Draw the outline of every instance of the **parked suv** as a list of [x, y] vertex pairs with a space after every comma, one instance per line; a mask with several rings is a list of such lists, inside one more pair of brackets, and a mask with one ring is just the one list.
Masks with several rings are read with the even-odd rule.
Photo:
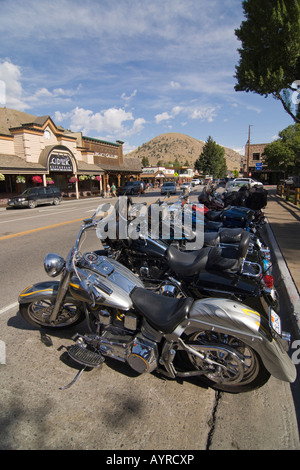
[[176, 188], [176, 184], [173, 182], [164, 182], [161, 188], [161, 195], [170, 193], [171, 194], [175, 194], [177, 193]]
[[7, 208], [18, 207], [26, 207], [33, 208], [38, 205], [50, 203], [56, 205], [60, 203], [62, 199], [61, 193], [59, 189], [55, 187], [51, 186], [45, 187], [37, 187], [29, 188], [20, 194], [8, 200]]
[[129, 195], [138, 194], [140, 191], [141, 182], [139, 181], [131, 181], [129, 182], [128, 182], [124, 185], [119, 188], [118, 188], [117, 192], [118, 196], [121, 195]]
[[263, 186], [263, 183], [262, 183], [251, 178], [244, 178], [240, 177], [242, 178], [236, 178], [232, 181], [235, 182], [240, 183], [244, 183], [249, 185], [249, 187], [259, 186]]

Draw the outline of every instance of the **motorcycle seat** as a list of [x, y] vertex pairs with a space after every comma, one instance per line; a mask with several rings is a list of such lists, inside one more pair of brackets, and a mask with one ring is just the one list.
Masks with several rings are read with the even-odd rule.
[[217, 247], [212, 248], [209, 254], [206, 270], [213, 270], [233, 273], [237, 273], [241, 270], [243, 261], [246, 256], [249, 246], [251, 237], [249, 232], [244, 231], [241, 236], [241, 240], [238, 247], [231, 246], [225, 248]]
[[245, 230], [242, 228], [225, 228], [220, 230], [218, 234], [220, 238], [220, 243], [239, 243], [241, 240], [242, 234]]
[[137, 311], [147, 319], [150, 324], [162, 332], [166, 334], [170, 333], [179, 325], [181, 321], [188, 317], [188, 314], [194, 301], [192, 297], [182, 298], [167, 297], [153, 292], [143, 288], [137, 287], [130, 294], [133, 304]]
[[220, 232], [205, 232], [204, 235], [204, 246], [217, 246], [220, 242]]
[[208, 258], [211, 247], [205, 247], [200, 250], [197, 250], [189, 252], [183, 252], [170, 245], [167, 250], [166, 255], [168, 264], [171, 269], [175, 272], [183, 276], [193, 276], [205, 268]]

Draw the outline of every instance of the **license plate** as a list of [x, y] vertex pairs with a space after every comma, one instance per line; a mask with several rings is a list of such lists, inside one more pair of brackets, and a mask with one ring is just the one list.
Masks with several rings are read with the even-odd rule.
[[269, 323], [271, 328], [279, 335], [281, 335], [282, 330], [281, 327], [281, 322], [280, 318], [274, 310], [270, 309], [269, 316]]

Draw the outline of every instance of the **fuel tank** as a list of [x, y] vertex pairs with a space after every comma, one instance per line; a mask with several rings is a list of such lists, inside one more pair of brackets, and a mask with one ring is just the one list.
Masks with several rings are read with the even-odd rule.
[[88, 252], [83, 255], [80, 264], [77, 268], [77, 276], [72, 277], [69, 288], [71, 295], [75, 298], [84, 302], [91, 302], [91, 296], [85, 285], [93, 286], [93, 292], [96, 303], [124, 310], [129, 310], [132, 306], [132, 302], [129, 295], [135, 287], [144, 287], [143, 282], [128, 269], [117, 261], [107, 257], [98, 255], [94, 252]]
[[131, 241], [131, 249], [132, 249], [140, 253], [146, 254], [150, 259], [151, 257], [158, 258], [163, 258], [165, 254], [168, 247], [168, 244], [163, 241], [159, 239], [143, 238], [139, 238]]

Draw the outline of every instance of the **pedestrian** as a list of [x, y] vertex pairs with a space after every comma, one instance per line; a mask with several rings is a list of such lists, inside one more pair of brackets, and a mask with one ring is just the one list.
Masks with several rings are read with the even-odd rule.
[[143, 182], [140, 183], [139, 196], [144, 192], [144, 187]]
[[110, 195], [110, 191], [111, 189], [109, 183], [107, 183], [106, 190], [106, 196], [109, 197]]
[[113, 183], [111, 187], [111, 192], [113, 197], [116, 197], [116, 187], [114, 183]]

